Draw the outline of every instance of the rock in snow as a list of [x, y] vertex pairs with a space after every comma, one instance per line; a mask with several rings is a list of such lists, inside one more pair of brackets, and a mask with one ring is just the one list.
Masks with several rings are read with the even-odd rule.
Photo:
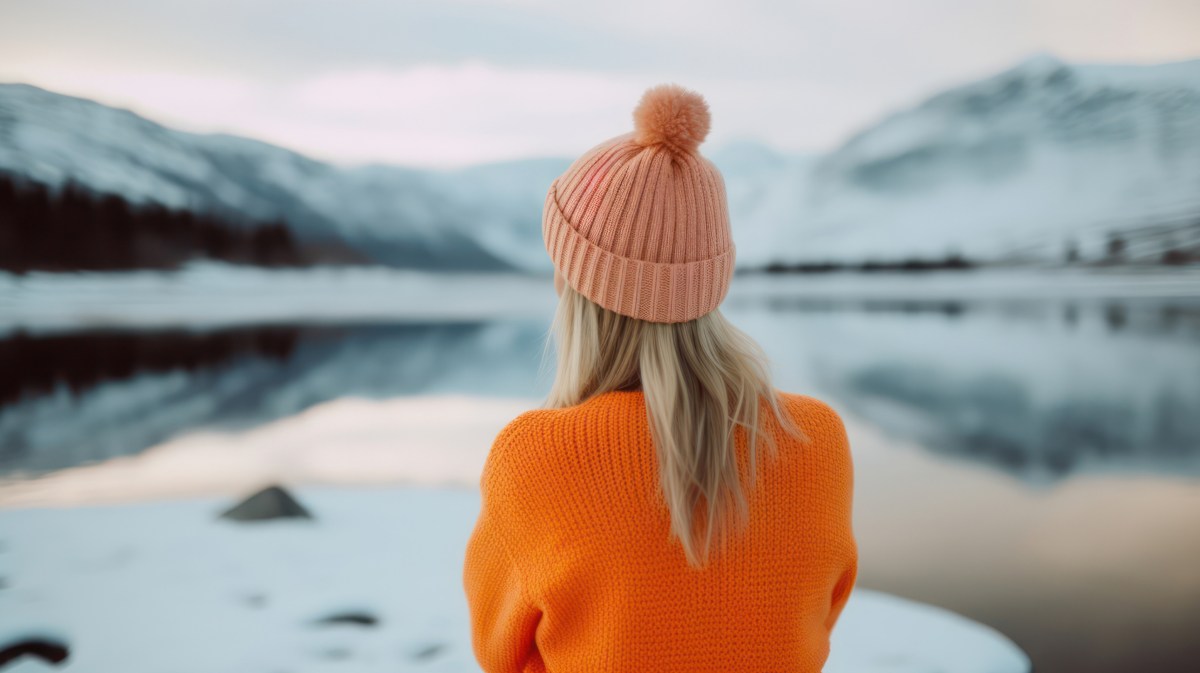
[[0, 668], [23, 658], [40, 660], [48, 663], [59, 664], [66, 660], [69, 654], [69, 650], [66, 644], [54, 638], [31, 636], [17, 639], [11, 642], [0, 644]]
[[221, 518], [242, 522], [261, 521], [284, 518], [294, 518], [313, 519], [312, 515], [289, 493], [280, 486], [272, 485], [252, 495], [220, 515]]
[[348, 625], [364, 627], [375, 627], [379, 622], [379, 618], [375, 615], [369, 612], [368, 611], [353, 611], [337, 612], [316, 620], [316, 624], [320, 626], [343, 625]]

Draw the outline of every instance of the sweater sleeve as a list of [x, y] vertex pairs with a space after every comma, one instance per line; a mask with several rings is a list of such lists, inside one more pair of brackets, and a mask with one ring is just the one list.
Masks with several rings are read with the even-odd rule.
[[834, 588], [831, 603], [831, 607], [826, 620], [826, 629], [832, 631], [838, 620], [851, 594], [856, 582], [858, 568], [857, 555], [852, 551], [845, 567]]
[[543, 612], [529, 599], [527, 586], [509, 548], [511, 535], [507, 518], [513, 505], [505, 494], [504, 480], [497, 480], [496, 456], [502, 449], [503, 432], [488, 458], [481, 481], [481, 511], [467, 545], [463, 573], [463, 582], [469, 610], [472, 644], [476, 658], [485, 673], [516, 673], [524, 670], [531, 659], [538, 657], [534, 634]]
[[831, 409], [832, 421], [833, 456], [840, 469], [836, 470], [838, 481], [835, 521], [840, 533], [837, 537], [842, 566], [836, 582], [832, 590], [830, 608], [826, 620], [826, 629], [832, 632], [849, 598], [856, 583], [858, 571], [858, 551], [852, 525], [853, 485], [853, 465], [848, 438], [844, 423], [839, 415]]

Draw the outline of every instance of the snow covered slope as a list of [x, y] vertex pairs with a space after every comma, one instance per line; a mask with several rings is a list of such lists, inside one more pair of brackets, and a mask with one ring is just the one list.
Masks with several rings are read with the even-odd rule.
[[809, 186], [809, 199], [800, 225], [784, 235], [784, 257], [939, 256], [952, 251], [983, 257], [1021, 253], [1060, 258], [1072, 238], [1084, 254], [1096, 255], [1108, 233], [1147, 226], [1191, 225], [1173, 235], [1200, 240], [1200, 60], [1153, 66], [1071, 65], [1042, 54], [996, 76], [943, 92], [862, 131], [818, 163]]
[[724, 178], [739, 266], [762, 267], [778, 258], [780, 241], [786, 241], [802, 222], [808, 182], [816, 156], [787, 154], [752, 141], [736, 141], [704, 152], [718, 167]]
[[193, 134], [170, 129], [127, 111], [21, 84], [0, 84], [0, 171], [24, 176], [52, 186], [72, 179], [101, 192], [116, 192], [135, 202], [156, 202], [173, 207], [206, 210], [257, 219], [284, 217], [303, 237], [340, 239], [380, 261], [401, 266], [485, 269], [510, 268], [516, 264], [486, 247], [498, 237], [484, 229], [494, 227], [536, 232], [540, 198], [530, 210], [529, 199], [490, 198], [515, 181], [530, 186], [517, 192], [527, 196], [534, 186], [547, 184], [565, 165], [565, 160], [515, 162], [501, 171], [484, 168], [454, 172], [436, 172], [393, 166], [368, 166], [343, 169], [282, 148], [249, 139], [219, 134]]

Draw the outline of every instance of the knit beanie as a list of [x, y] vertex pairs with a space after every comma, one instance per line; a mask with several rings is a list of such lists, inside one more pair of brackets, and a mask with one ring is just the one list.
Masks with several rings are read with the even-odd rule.
[[711, 161], [697, 153], [710, 128], [710, 111], [702, 95], [674, 84], [663, 84], [647, 89], [633, 112], [634, 130], [608, 139], [588, 150], [551, 183], [544, 205], [542, 227], [544, 242], [555, 267], [572, 288], [600, 306], [620, 314], [652, 322], [671, 323], [690, 321], [715, 309], [725, 297], [733, 271], [735, 255], [723, 177]]

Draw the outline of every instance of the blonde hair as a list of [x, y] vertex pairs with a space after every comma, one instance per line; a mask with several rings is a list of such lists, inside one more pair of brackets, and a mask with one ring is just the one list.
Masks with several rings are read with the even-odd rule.
[[658, 323], [632, 318], [601, 307], [564, 283], [552, 328], [557, 346], [557, 371], [546, 405], [552, 408], [570, 407], [607, 391], [642, 389], [653, 439], [659, 460], [661, 488], [671, 516], [671, 537], [680, 540], [689, 564], [697, 568], [706, 564], [713, 548], [723, 545], [734, 525], [745, 526], [749, 508], [739, 475], [735, 436], [740, 427], [748, 440], [751, 489], [756, 481], [756, 455], [760, 439], [766, 442], [774, 458], [779, 450], [764, 421], [773, 420], [788, 434], [807, 440], [786, 412], [769, 378], [766, 359], [758, 345], [715, 310], [687, 323]]

